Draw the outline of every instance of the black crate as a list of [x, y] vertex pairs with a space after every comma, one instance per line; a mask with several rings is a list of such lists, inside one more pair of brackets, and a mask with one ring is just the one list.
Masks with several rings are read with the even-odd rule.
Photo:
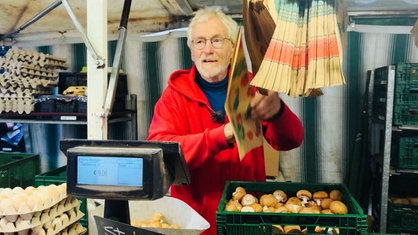
[[[367, 235], [368, 223], [367, 216], [344, 184], [324, 184], [302, 183], [280, 182], [252, 182], [230, 181], [226, 183], [222, 197], [220, 201], [216, 215], [217, 227], [217, 235], [271, 235], [273, 230], [273, 225], [299, 225], [307, 229], [307, 234], [314, 234], [314, 230], [316, 226], [328, 228], [338, 228], [341, 235]], [[224, 210], [226, 203], [231, 199], [231, 195], [238, 186], [244, 187], [247, 192], [251, 192], [257, 195], [268, 193], [272, 193], [275, 189], [281, 189], [289, 195], [296, 194], [297, 190], [304, 189], [314, 192], [322, 190], [330, 192], [333, 189], [338, 189], [343, 193], [344, 197], [343, 201], [347, 206], [349, 213], [341, 215], [333, 214], [315, 214], [264, 212], [229, 212]]]
[[54, 99], [46, 99], [35, 103], [34, 113], [35, 112], [42, 112], [51, 113], [56, 111], [56, 100]]
[[87, 113], [87, 100], [77, 100], [76, 111], [78, 113]]
[[76, 101], [70, 98], [68, 99], [63, 98], [61, 99], [56, 99], [56, 112], [59, 113], [73, 113], [77, 111], [76, 107], [77, 103]]
[[[63, 91], [67, 89], [70, 86], [87, 86], [87, 73], [62, 72], [60, 74], [59, 72], [58, 93], [63, 95]], [[124, 97], [128, 95], [128, 92], [127, 75], [122, 73], [119, 75], [116, 92], [115, 96], [118, 97]], [[108, 82], [110, 78], [110, 72], [108, 75]]]
[[78, 79], [79, 81], [78, 74], [80, 73], [68, 72], [61, 72], [59, 73], [58, 86], [58, 94], [63, 94], [63, 93], [68, 87], [73, 86], [78, 86], [79, 82]]
[[386, 67], [382, 67], [375, 69], [374, 76], [373, 88], [372, 111], [372, 117], [376, 119], [377, 120], [385, 120], [386, 118], [387, 95], [387, 90], [389, 66], [384, 66]]

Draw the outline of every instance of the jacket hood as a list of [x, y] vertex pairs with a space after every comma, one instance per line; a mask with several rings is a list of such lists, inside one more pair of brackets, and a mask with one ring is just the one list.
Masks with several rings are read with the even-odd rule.
[[195, 66], [194, 66], [189, 70], [178, 70], [172, 73], [168, 81], [168, 86], [187, 97], [198, 102], [203, 103], [208, 105], [208, 101], [206, 97], [203, 92], [198, 86], [195, 81], [195, 79], [197, 71]]

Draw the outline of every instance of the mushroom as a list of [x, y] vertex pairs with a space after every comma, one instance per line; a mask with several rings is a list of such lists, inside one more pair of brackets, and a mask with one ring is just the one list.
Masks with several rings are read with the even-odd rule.
[[307, 207], [319, 207], [319, 206], [316, 201], [310, 200], [304, 205]]
[[299, 213], [299, 212], [303, 207], [299, 198], [295, 197], [290, 197], [287, 201], [285, 205], [289, 212], [294, 213]]
[[284, 232], [284, 230], [282, 226], [280, 225], [272, 225], [272, 234], [283, 234]]
[[244, 206], [241, 208], [241, 212], [254, 212], [254, 209], [250, 206]]
[[331, 210], [329, 209], [323, 209], [322, 211], [321, 209], [321, 214], [333, 214]]
[[285, 192], [281, 190], [275, 190], [273, 193], [273, 194], [279, 202], [283, 202], [283, 203], [287, 201], [287, 196]]
[[241, 204], [244, 206], [248, 206], [255, 203], [258, 203], [258, 200], [254, 195], [250, 194], [245, 194], [242, 198], [241, 200]]
[[275, 212], [280, 213], [286, 213], [290, 212], [288, 208], [286, 206], [282, 206], [277, 208], [276, 207]]
[[329, 194], [329, 196], [332, 200], [336, 200], [341, 201], [342, 199], [342, 193], [337, 189], [332, 190]]
[[347, 214], [348, 212], [348, 210], [346, 206], [343, 202], [339, 201], [332, 201], [330, 205], [330, 209], [332, 213], [337, 214]]
[[410, 200], [407, 198], [394, 198], [393, 197], [392, 202], [396, 204], [401, 204], [408, 205], [410, 204]]
[[232, 194], [232, 199], [240, 201], [242, 198], [246, 193], [246, 192], [245, 188], [238, 186]]
[[301, 200], [297, 197], [290, 197], [286, 202], [286, 204], [301, 205]]
[[331, 227], [327, 229], [327, 234], [340, 234], [340, 231], [338, 227]]
[[318, 192], [314, 192], [313, 197], [314, 201], [318, 204], [316, 205], [321, 205], [321, 203], [322, 199], [327, 198], [329, 197], [328, 193], [324, 191], [316, 191]]
[[314, 214], [320, 214], [320, 210], [318, 208], [310, 207], [303, 207], [302, 210], [299, 211], [299, 213]]
[[260, 204], [256, 203], [253, 204], [245, 206], [242, 207], [241, 212], [262, 212], [263, 208]]
[[329, 209], [329, 207], [331, 203], [333, 200], [330, 198], [324, 198], [326, 199], [322, 199], [321, 204], [322, 205], [320, 205], [322, 209]]
[[266, 212], [275, 212], [276, 208], [274, 207], [263, 206], [263, 210], [261, 211]]
[[302, 200], [302, 205], [303, 205], [307, 204], [308, 200], [310, 200], [312, 197], [312, 193], [307, 190], [303, 189], [298, 191], [297, 192], [296, 196], [300, 199]]
[[254, 209], [254, 212], [262, 212], [263, 211], [263, 207], [259, 204], [257, 203], [253, 203], [255, 204], [248, 205]]
[[260, 198], [260, 204], [263, 206], [271, 207], [275, 207], [279, 202], [276, 197], [272, 194], [263, 194]]
[[316, 232], [314, 233], [324, 233], [325, 232], [325, 228], [318, 226], [316, 226], [314, 231]]
[[239, 202], [239, 201], [231, 199], [225, 206], [225, 209], [223, 210], [228, 211], [237, 212], [241, 210], [242, 206]]
[[409, 198], [409, 201], [411, 205], [418, 206], [418, 197], [413, 197], [415, 198]]
[[302, 233], [302, 231], [299, 225], [284, 225], [283, 230], [284, 228], [285, 233]]

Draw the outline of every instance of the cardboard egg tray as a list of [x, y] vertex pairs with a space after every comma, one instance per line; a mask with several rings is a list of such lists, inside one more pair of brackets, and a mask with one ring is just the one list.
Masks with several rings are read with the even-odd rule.
[[31, 113], [34, 109], [34, 101], [33, 97], [7, 97], [9, 98], [4, 97], [0, 97], [0, 113], [5, 112], [16, 112], [20, 114], [26, 113], [27, 114]]
[[[68, 67], [64, 58], [32, 51], [11, 48], [7, 52], [4, 57], [0, 57], [0, 93], [2, 96], [0, 99], [0, 113], [5, 112], [16, 112], [20, 114], [25, 113], [29, 114], [30, 112], [34, 111], [33, 99], [35, 95], [50, 94], [52, 93], [51, 88], [58, 86], [58, 80], [59, 78], [58, 69], [67, 69]], [[31, 102], [22, 102], [22, 100], [15, 97], [29, 97]]]
[[23, 235], [28, 234], [44, 234], [48, 235], [59, 234], [71, 231], [71, 234], [83, 234], [86, 230], [81, 227], [77, 224], [84, 214], [80, 210], [80, 201], [73, 197], [66, 195], [66, 183], [59, 185], [40, 186], [37, 188], [30, 186], [25, 189], [18, 187], [12, 189], [8, 188], [0, 189], [0, 234], [10, 235], [15, 234]]
[[6, 72], [0, 75], [0, 85], [3, 89], [7, 89], [7, 91], [12, 92], [19, 88], [23, 90], [24, 89], [39, 89], [43, 87], [48, 88], [59, 85], [58, 84], [58, 77], [51, 78], [47, 77], [39, 77], [41, 76], [33, 77], [25, 77], [8, 72]]
[[28, 50], [16, 49], [13, 48], [9, 49], [5, 56], [5, 59], [8, 60], [23, 62], [36, 66], [50, 68], [66, 69], [69, 67], [66, 63], [66, 59], [62, 57], [55, 56]]

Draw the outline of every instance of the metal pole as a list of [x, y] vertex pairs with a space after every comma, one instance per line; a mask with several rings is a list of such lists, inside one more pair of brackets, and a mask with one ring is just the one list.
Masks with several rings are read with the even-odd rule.
[[131, 4], [131, 0], [125, 0], [119, 29], [119, 35], [118, 39], [112, 68], [107, 91], [106, 98], [104, 106], [104, 114], [106, 117], [110, 114], [113, 107], [114, 99], [116, 92], [118, 79], [122, 55], [126, 39], [127, 31], [127, 25], [129, 17], [130, 10]]
[[87, 48], [95, 60], [98, 68], [103, 68], [105, 65], [105, 60], [101, 56], [100, 57], [87, 36], [84, 32], [84, 30], [82, 26], [77, 19], [77, 18], [67, 0], [61, 0], [61, 1], [66, 9], [68, 14], [73, 22], [74, 25], [80, 33], [83, 40], [84, 41]]
[[13, 37], [21, 31], [28, 27], [29, 26], [34, 23], [45, 15], [47, 14], [61, 4], [62, 2], [61, 0], [57, 0], [51, 4], [45, 9], [23, 24], [17, 29], [14, 31], [8, 34], [3, 35], [2, 34], [0, 39], [2, 40], [6, 38], [11, 38]]

